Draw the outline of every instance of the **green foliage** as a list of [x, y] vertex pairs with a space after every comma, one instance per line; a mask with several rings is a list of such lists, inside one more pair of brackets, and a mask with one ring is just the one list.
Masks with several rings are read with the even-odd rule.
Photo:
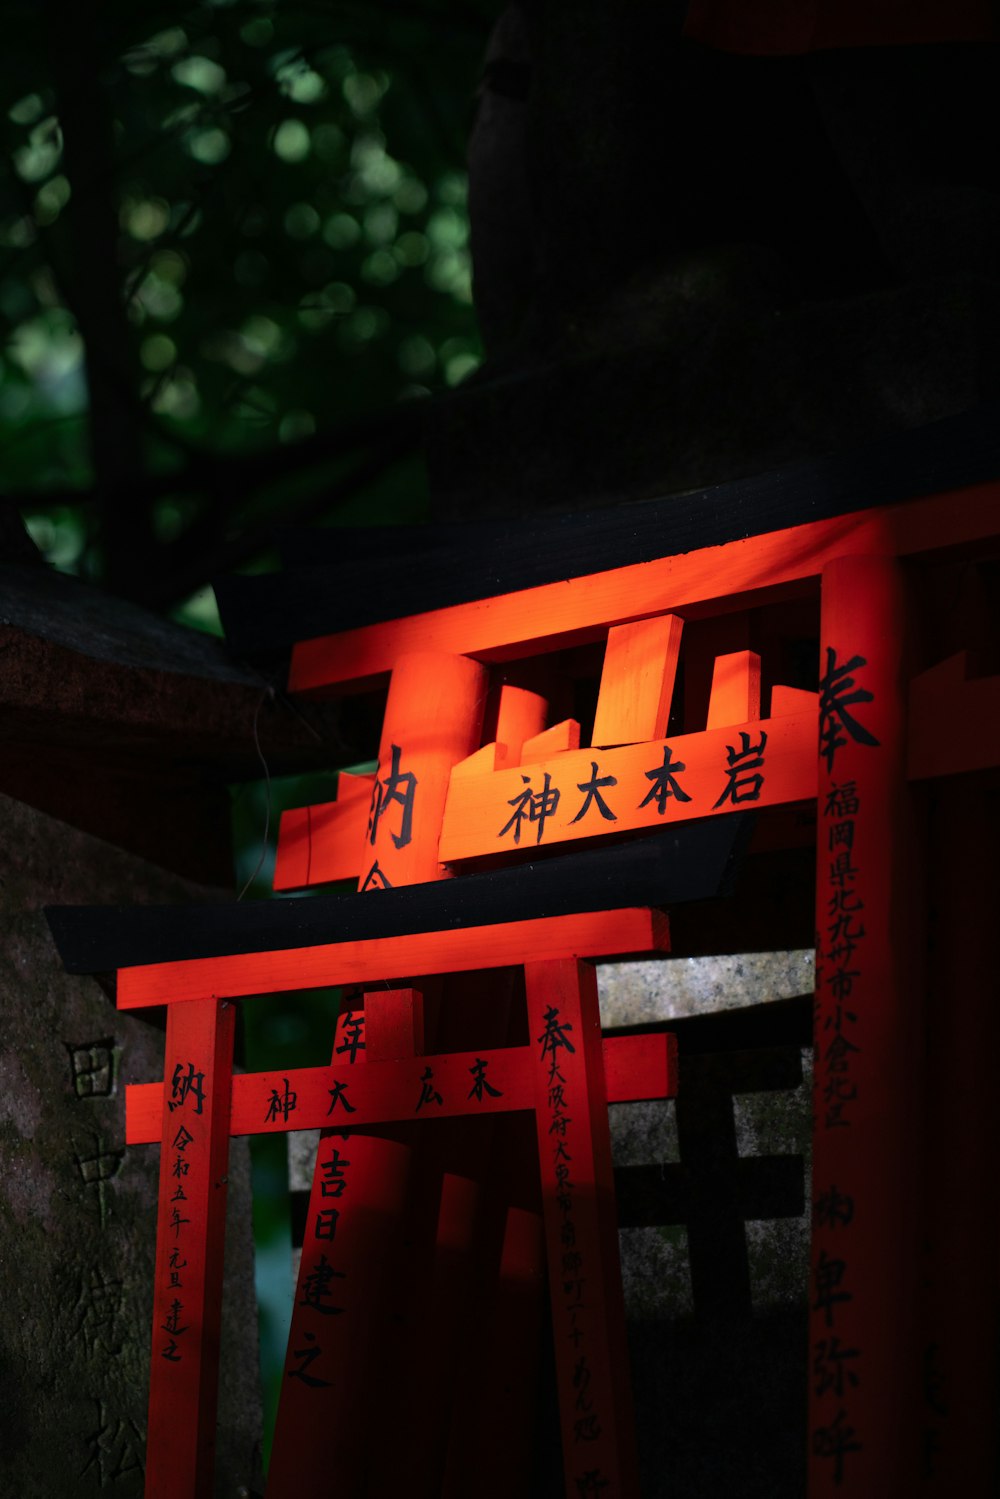
[[[470, 299], [464, 146], [485, 39], [496, 8], [486, 0], [341, 3], [108, 3], [77, 6], [9, 4], [0, 72], [0, 330], [0, 480], [47, 559], [211, 630], [218, 627], [208, 579], [226, 568], [271, 566], [276, 528], [290, 521], [366, 524], [423, 519], [426, 501], [422, 468], [401, 410], [469, 375], [481, 357]], [[283, 1136], [253, 1142], [255, 1211], [265, 1384], [272, 1419], [290, 1306], [288, 1205]], [[330, 992], [256, 999], [244, 1006], [246, 1064], [257, 1069], [315, 1065], [328, 1058], [338, 996]], [[322, 797], [325, 789], [299, 781], [234, 791], [238, 884], [252, 900], [269, 892], [279, 809]]]
[[[176, 605], [223, 565], [267, 566], [276, 524], [299, 515], [336, 522], [370, 515], [357, 495], [377, 479], [384, 518], [419, 518], [423, 501], [419, 471], [392, 468], [412, 450], [403, 442], [352, 479], [352, 464], [381, 447], [370, 413], [383, 412], [390, 436], [398, 405], [453, 386], [476, 368], [480, 353], [471, 307], [463, 154], [483, 47], [495, 7], [486, 3], [205, 3], [105, 6], [52, 35], [52, 17], [73, 11], [25, 5], [7, 27], [19, 40], [0, 65], [2, 141], [8, 169], [0, 188], [0, 447], [5, 488], [19, 500], [36, 541], [52, 561], [163, 605]], [[114, 542], [126, 528], [136, 535], [133, 556], [116, 562]], [[111, 444], [99, 440], [102, 400], [115, 406]], [[260, 474], [240, 458], [270, 455]]]

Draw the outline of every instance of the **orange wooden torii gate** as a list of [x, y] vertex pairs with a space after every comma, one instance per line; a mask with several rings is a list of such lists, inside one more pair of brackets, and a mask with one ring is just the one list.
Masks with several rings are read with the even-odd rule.
[[[919, 1160], [924, 953], [926, 820], [922, 783], [948, 778], [944, 801], [982, 806], [981, 777], [1000, 767], [1000, 677], [969, 680], [964, 659], [935, 660], [933, 568], [999, 548], [1000, 486], [986, 486], [867, 511], [305, 642], [294, 650], [290, 685], [299, 692], [343, 691], [413, 672], [402, 710], [391, 694], [377, 774], [368, 785], [344, 778], [337, 802], [284, 816], [275, 887], [291, 889], [354, 876], [364, 890], [397, 888], [412, 845], [420, 879], [501, 854], [529, 860], [540, 849], [740, 813], [817, 806], [814, 1206], [810, 1359], [810, 1496], [910, 1494], [920, 1456], [914, 1432], [920, 1323], [943, 1324], [940, 1294], [920, 1314], [916, 1280], [922, 1223]], [[180, 1338], [170, 1263], [188, 1226], [175, 1199], [179, 1180], [198, 1182], [209, 1240], [232, 1122], [226, 1068], [234, 996], [334, 982], [398, 984], [382, 1015], [366, 1002], [370, 1071], [404, 1067], [440, 1097], [438, 1068], [494, 1065], [499, 1056], [423, 1057], [414, 980], [421, 975], [526, 963], [536, 1067], [546, 1058], [547, 1012], [595, 1027], [594, 996], [566, 967], [586, 955], [668, 947], [667, 930], [637, 910], [374, 940], [144, 965], [119, 973], [119, 1005], [168, 1003], [167, 1087], [161, 1087], [163, 1151], [148, 1493], [167, 1492], [163, 1463], [180, 1461], [193, 1486], [204, 1469], [213, 1376], [213, 1306], [204, 1288], [191, 1322], [194, 1375], [185, 1374], [187, 1456], [176, 1457], [178, 1415], [165, 1383], [180, 1367], [155, 1341]], [[705, 718], [667, 732], [688, 630], [791, 606], [813, 609], [819, 642], [818, 693], [778, 684], [765, 653], [728, 650], [689, 661], [686, 689], [711, 667]], [[591, 743], [582, 749], [576, 721], [545, 722], [545, 705], [511, 684], [500, 697], [495, 741], [480, 747], [473, 713], [484, 687], [481, 668], [604, 638], [608, 639]], [[631, 1459], [614, 1450], [614, 1474], [579, 1463], [564, 1419], [568, 1493], [633, 1494]], [[463, 694], [436, 687], [447, 660], [467, 681], [448, 745], [428, 774], [418, 735]], [[335, 1179], [337, 1145], [321, 1150], [311, 1215], [314, 1229], [297, 1300], [317, 1318], [302, 1288], [320, 1264], [323, 1184]], [[953, 1386], [980, 1377], [982, 1363], [943, 1331], [938, 1342], [954, 1354]], [[306, 1364], [310, 1329], [302, 1317], [291, 1342], [286, 1386]], [[603, 1108], [592, 1043], [584, 1090], [598, 1119]], [[259, 1088], [306, 1097], [306, 1081], [265, 1077]], [[430, 786], [433, 809], [416, 834], [417, 789]], [[219, 1284], [218, 1248], [207, 1248], [202, 1285]], [[578, 1393], [569, 1362], [560, 1369], [564, 1412]], [[607, 1386], [603, 1397], [622, 1436], [625, 1409]], [[395, 1141], [371, 1145], [385, 1167], [390, 1182]], [[340, 1076], [329, 1068], [311, 1086], [329, 1094]], [[291, 1450], [300, 1451], [306, 1428], [293, 1413]], [[973, 1066], [976, 1041], [950, 1047]], [[607, 1248], [607, 1213], [592, 1231]]]

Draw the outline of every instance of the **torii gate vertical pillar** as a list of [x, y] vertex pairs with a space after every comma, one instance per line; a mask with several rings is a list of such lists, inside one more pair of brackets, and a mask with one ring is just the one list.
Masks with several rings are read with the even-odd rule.
[[904, 777], [906, 611], [900, 565], [888, 556], [839, 557], [823, 570], [821, 623], [812, 1261], [810, 1287], [810, 1499], [849, 1493], [853, 1499], [902, 1499], [915, 1491], [918, 1432], [916, 1320], [919, 1061], [921, 1028], [920, 975], [923, 935], [913, 811]]

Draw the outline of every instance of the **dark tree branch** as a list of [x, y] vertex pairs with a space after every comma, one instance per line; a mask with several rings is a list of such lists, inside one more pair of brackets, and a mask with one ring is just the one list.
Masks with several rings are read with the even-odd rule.
[[148, 496], [144, 484], [144, 459], [140, 425], [136, 422], [130, 393], [138, 388], [138, 373], [123, 299], [118, 260], [118, 219], [114, 194], [114, 135], [103, 78], [101, 9], [71, 0], [46, 0], [53, 79], [64, 140], [64, 167], [73, 192], [67, 210], [74, 243], [74, 264], [68, 269], [71, 302], [84, 344], [89, 396], [89, 427], [97, 492], [100, 536], [108, 585], [115, 592], [141, 598], [154, 567], [155, 547]]

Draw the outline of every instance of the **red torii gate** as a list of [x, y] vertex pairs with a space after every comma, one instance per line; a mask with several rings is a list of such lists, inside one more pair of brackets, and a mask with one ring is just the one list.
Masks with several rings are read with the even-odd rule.
[[[915, 1283], [920, 1224], [916, 1109], [920, 1094], [920, 958], [913, 940], [924, 910], [918, 854], [927, 842], [912, 783], [994, 770], [1000, 763], [1000, 678], [969, 681], [962, 657], [915, 673], [913, 590], [908, 562], [960, 557], [1000, 537], [1000, 494], [995, 484], [807, 525], [308, 642], [293, 654], [292, 687], [307, 692], [375, 681], [415, 648], [496, 663], [610, 634], [592, 745], [583, 751], [572, 721], [522, 732], [512, 709], [494, 744], [470, 750], [445, 784], [437, 858], [460, 861], [743, 810], [817, 803], [818, 933], [814, 1241], [811, 1289], [810, 1494], [910, 1494], [918, 1456], [915, 1438], [918, 1301]], [[217, 1209], [227, 1126], [197, 1112], [224, 1105], [232, 1017], [224, 996], [330, 983], [329, 948], [167, 964], [121, 974], [118, 1003], [169, 1003], [167, 1079], [184, 1097], [165, 1097], [161, 1139], [183, 1140], [163, 1168], [157, 1285], [158, 1331], [171, 1340], [170, 1259], [186, 1226], [171, 1172], [200, 1185], [206, 1224]], [[706, 727], [665, 734], [682, 622], [801, 599], [811, 593], [820, 609], [820, 695], [772, 686], [769, 717], [761, 718], [759, 661], [751, 651], [728, 652], [716, 662]], [[335, 804], [286, 816], [277, 884], [287, 889], [353, 874], [368, 886], [393, 883], [373, 842], [386, 800], [403, 811], [410, 746], [389, 738], [372, 788], [345, 784]], [[356, 945], [337, 972], [352, 984], [462, 969], [451, 932]], [[468, 932], [479, 968], [516, 959], [555, 978], [582, 950], [566, 933], [546, 948], [541, 923]], [[184, 1462], [204, 1465], [215, 1314], [202, 1291], [190, 1323], [198, 1395], [189, 1408]], [[607, 923], [593, 954], [622, 951], [619, 914], [585, 919], [586, 927]], [[175, 1415], [153, 1383], [159, 1447], [164, 1461]], [[952, 1022], [951, 1076], [975, 1062], [975, 1040], [959, 1046]], [[403, 1000], [403, 1024], [416, 1051], [411, 1001]], [[970, 1378], [959, 1360], [950, 1369], [955, 1389]], [[962, 805], [983, 809], [976, 781]], [[201, 1283], [220, 1270], [208, 1249]], [[958, 1459], [944, 1462], [944, 1491]]]
[[[576, 1485], [592, 1470], [615, 1493], [633, 1492], [631, 1434], [619, 1415], [624, 1380], [610, 1381], [621, 1315], [616, 1246], [606, 1230], [613, 1193], [605, 1104], [608, 1092], [593, 970], [579, 954], [662, 950], [665, 936], [662, 919], [646, 911], [623, 911], [600, 917], [542, 919], [523, 939], [533, 958], [526, 966], [530, 1021], [537, 1043], [525, 1048], [389, 1062], [366, 1061], [362, 1066], [232, 1078], [233, 999], [257, 991], [259, 978], [242, 957], [168, 963], [120, 972], [118, 1001], [123, 1008], [169, 1002], [164, 1083], [128, 1089], [129, 1142], [160, 1139], [161, 1152], [146, 1494], [211, 1492], [227, 1149], [229, 1134], [335, 1123], [351, 1127], [418, 1116], [423, 1102], [442, 1116], [533, 1108], [541, 1141], [564, 1152], [569, 1172], [543, 1148], [540, 1164], [550, 1257], [561, 1267], [564, 1226], [573, 1224], [576, 1251], [588, 1267], [588, 1302], [554, 1309], [570, 1326], [579, 1356], [560, 1387], [565, 1397], [589, 1350], [588, 1417], [598, 1411], [586, 1443], [587, 1466], [566, 1476]], [[675, 1086], [670, 1047], [661, 1037], [607, 1043], [612, 1097], [669, 1096]], [[440, 935], [434, 955], [457, 972], [477, 949], [467, 930]], [[362, 943], [327, 949], [327, 983], [367, 971], [356, 950]], [[311, 953], [301, 967], [294, 952], [266, 955], [285, 976], [285, 987], [309, 986], [315, 971]], [[313, 1329], [306, 1329], [303, 1368], [326, 1389], [327, 1361], [311, 1373], [311, 1361], [324, 1355]], [[293, 1403], [292, 1425], [315, 1429], [316, 1414], [300, 1399]], [[291, 1492], [304, 1473], [295, 1470], [293, 1442], [290, 1473], [276, 1478], [276, 1493]], [[340, 1209], [319, 1206], [316, 1215], [325, 1214], [317, 1240], [338, 1223]], [[367, 1270], [348, 1241], [344, 1252], [361, 1280]], [[563, 1416], [573, 1455], [574, 1393]], [[351, 1150], [365, 1157], [366, 1139], [352, 1134]]]

